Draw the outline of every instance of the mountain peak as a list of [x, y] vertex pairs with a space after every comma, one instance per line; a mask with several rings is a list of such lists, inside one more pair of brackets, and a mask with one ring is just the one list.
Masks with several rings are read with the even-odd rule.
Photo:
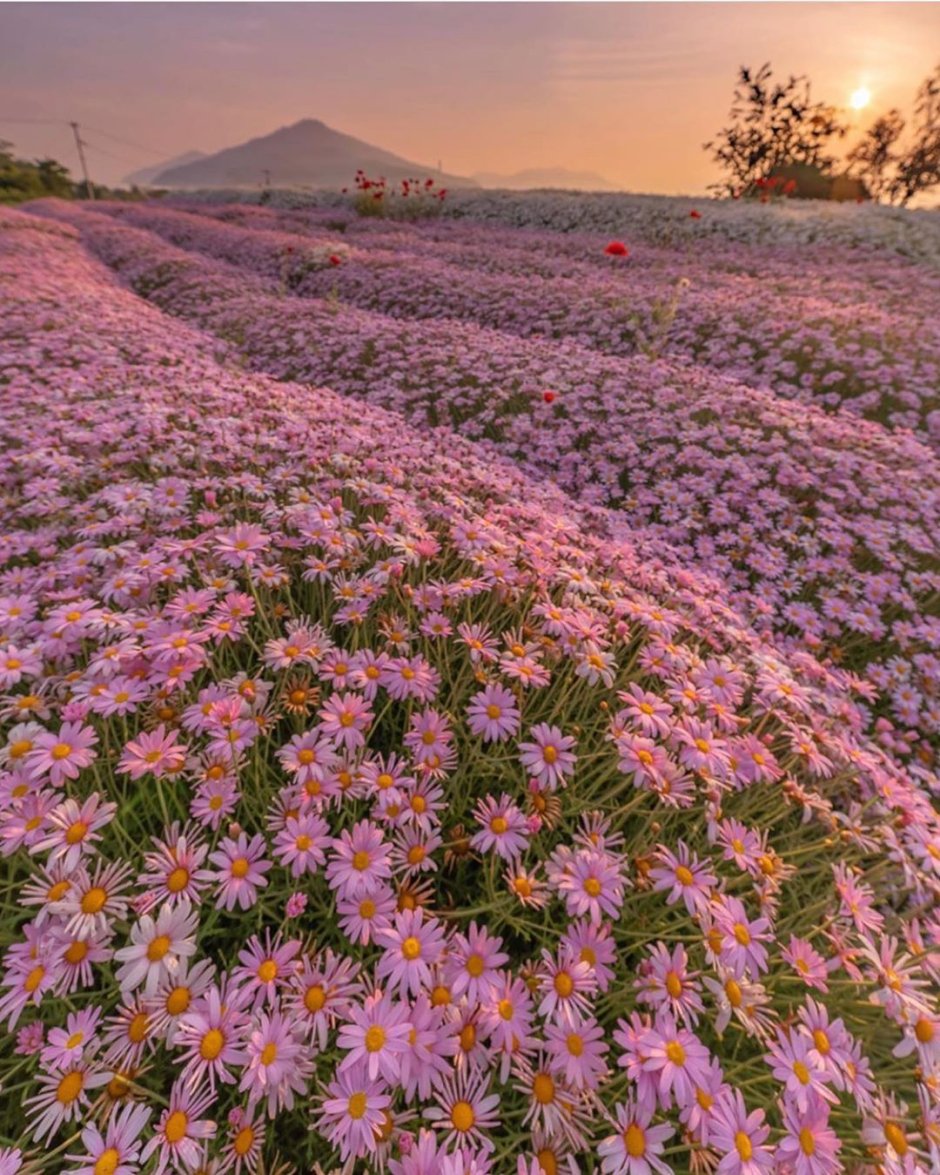
[[155, 177], [157, 186], [173, 188], [255, 188], [267, 183], [275, 187], [337, 188], [351, 185], [359, 167], [369, 175], [383, 175], [392, 182], [411, 177], [431, 175], [449, 187], [475, 187], [474, 181], [458, 176], [438, 173], [434, 168], [408, 160], [329, 127], [319, 119], [308, 117], [257, 138], [183, 165], [166, 168]]

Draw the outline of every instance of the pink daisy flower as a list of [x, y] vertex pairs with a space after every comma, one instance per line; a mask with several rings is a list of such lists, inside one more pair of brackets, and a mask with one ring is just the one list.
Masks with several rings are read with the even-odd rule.
[[153, 995], [162, 980], [173, 975], [182, 960], [196, 954], [195, 936], [199, 920], [197, 911], [192, 909], [187, 900], [174, 907], [165, 903], [155, 919], [145, 914], [131, 929], [131, 944], [114, 952], [114, 960], [122, 964], [115, 975], [124, 993], [131, 992], [143, 987], [144, 996]]
[[486, 743], [503, 741], [517, 733], [519, 728], [520, 713], [515, 697], [510, 690], [497, 684], [490, 684], [472, 699], [467, 710], [468, 725], [472, 733], [481, 738]]
[[178, 742], [174, 731], [166, 731], [162, 723], [151, 732], [144, 731], [134, 740], [128, 741], [119, 762], [117, 770], [136, 780], [147, 774], [151, 774], [158, 778], [178, 770], [183, 764], [188, 753], [185, 745]]
[[196, 1088], [206, 1080], [213, 1091], [216, 1081], [231, 1085], [236, 1079], [233, 1070], [244, 1065], [247, 1058], [244, 1046], [247, 1018], [233, 999], [230, 991], [223, 992], [214, 984], [192, 1005], [192, 1009], [180, 1018], [176, 1044], [182, 1053], [180, 1060], [183, 1064], [181, 1077], [188, 1088]]
[[326, 862], [325, 853], [332, 841], [326, 820], [316, 814], [309, 812], [287, 818], [284, 828], [277, 833], [274, 843], [273, 854], [284, 867], [289, 869], [291, 877], [297, 878], [314, 873]]
[[407, 1050], [411, 1026], [408, 1020], [408, 1006], [402, 1003], [393, 1003], [389, 996], [377, 990], [360, 1005], [352, 1005], [347, 1012], [347, 1021], [339, 1029], [337, 1044], [340, 1049], [348, 1050], [339, 1067], [339, 1072], [362, 1069], [371, 1082], [380, 1077], [391, 1086], [398, 1082], [402, 1056]]
[[828, 1123], [829, 1109], [825, 1102], [814, 1100], [802, 1111], [792, 1104], [785, 1102], [782, 1109], [783, 1123], [786, 1133], [778, 1144], [775, 1157], [778, 1163], [787, 1163], [795, 1175], [832, 1175], [844, 1169], [837, 1155], [843, 1144]]
[[692, 1031], [677, 1026], [669, 1013], [661, 1012], [646, 1037], [643, 1070], [656, 1076], [657, 1093], [660, 1105], [666, 1110], [672, 1105], [673, 1097], [680, 1108], [688, 1104], [695, 1097], [695, 1090], [707, 1077], [710, 1061], [709, 1051]]
[[484, 1073], [472, 1073], [462, 1070], [458, 1075], [447, 1080], [436, 1093], [436, 1104], [426, 1111], [427, 1118], [443, 1136], [444, 1144], [450, 1148], [472, 1145], [479, 1147], [488, 1153], [494, 1149], [494, 1143], [482, 1132], [490, 1130], [498, 1124], [497, 1110], [500, 1100], [499, 1094], [488, 1094], [489, 1075]]
[[247, 1092], [249, 1108], [261, 1100], [266, 1102], [268, 1116], [274, 1118], [279, 1111], [293, 1109], [295, 1094], [305, 1094], [308, 1082], [313, 1070], [313, 1061], [309, 1054], [309, 1047], [292, 1025], [290, 1021], [277, 1011], [269, 1015], [261, 1012], [253, 1026], [246, 1045], [247, 1061], [239, 1085], [240, 1092]]
[[533, 741], [519, 743], [520, 759], [524, 769], [552, 791], [564, 784], [565, 779], [573, 773], [576, 757], [572, 750], [576, 743], [575, 737], [563, 735], [559, 728], [540, 722], [529, 731]]
[[376, 931], [376, 943], [384, 948], [384, 954], [377, 964], [375, 972], [377, 979], [387, 979], [392, 989], [402, 996], [416, 996], [422, 988], [430, 988], [432, 981], [432, 968], [441, 960], [446, 944], [445, 935], [438, 922], [419, 908], [414, 910], [406, 909], [397, 915], [393, 925]]
[[367, 701], [359, 694], [348, 692], [332, 696], [318, 712], [324, 733], [335, 745], [354, 752], [365, 744], [365, 734], [372, 720], [373, 712]]
[[245, 832], [240, 832], [237, 839], [223, 838], [218, 849], [210, 855], [209, 861], [216, 866], [215, 879], [218, 886], [217, 905], [220, 909], [230, 910], [236, 907], [243, 910], [249, 909], [257, 902], [259, 889], [268, 885], [266, 874], [271, 868], [271, 863], [265, 858], [266, 846], [263, 836], [257, 834], [249, 840]]
[[336, 1079], [329, 1084], [320, 1107], [320, 1119], [322, 1132], [331, 1144], [339, 1149], [341, 1160], [345, 1161], [351, 1157], [361, 1158], [376, 1152], [391, 1102], [383, 1084], [367, 1077], [363, 1068], [351, 1071], [338, 1071]]
[[59, 787], [67, 780], [76, 780], [82, 769], [89, 766], [97, 757], [93, 747], [99, 742], [94, 729], [79, 722], [63, 722], [57, 734], [45, 732], [36, 736], [33, 750], [26, 755], [25, 762], [32, 779], [47, 778], [53, 787]]
[[707, 907], [713, 889], [718, 881], [707, 865], [695, 858], [684, 842], [678, 841], [676, 854], [663, 845], [657, 846], [656, 855], [658, 863], [648, 872], [655, 891], [667, 893], [667, 905], [673, 905], [681, 899], [690, 915], [694, 915]]
[[476, 1005], [490, 998], [500, 979], [500, 969], [509, 961], [509, 957], [502, 949], [502, 939], [489, 934], [485, 927], [480, 928], [472, 921], [467, 934], [458, 933], [453, 938], [447, 956], [444, 969], [445, 980], [449, 986], [453, 997], [466, 996], [471, 1005]]
[[197, 1169], [204, 1160], [208, 1141], [215, 1137], [217, 1129], [215, 1122], [202, 1116], [214, 1105], [215, 1098], [211, 1090], [199, 1092], [187, 1089], [181, 1082], [176, 1082], [170, 1091], [169, 1104], [162, 1112], [155, 1126], [153, 1135], [141, 1152], [140, 1160], [144, 1164], [155, 1155], [154, 1175], [163, 1175], [167, 1171], [191, 1171]]
[[344, 829], [339, 837], [332, 840], [332, 857], [327, 866], [326, 875], [330, 888], [337, 890], [341, 898], [355, 898], [391, 877], [391, 862], [388, 848], [381, 831], [366, 819], [355, 824], [351, 833]]
[[609, 1047], [605, 1040], [606, 1032], [597, 1021], [589, 1017], [577, 1025], [549, 1024], [546, 1028], [546, 1044], [551, 1069], [568, 1085], [575, 1089], [596, 1089], [609, 1070], [604, 1059]]
[[668, 1124], [652, 1125], [652, 1108], [643, 1106], [631, 1101], [615, 1106], [616, 1133], [605, 1138], [599, 1143], [597, 1153], [601, 1160], [601, 1171], [608, 1175], [672, 1175], [672, 1170], [661, 1157], [666, 1142], [674, 1132], [674, 1128]]
[[528, 845], [530, 833], [526, 816], [505, 791], [498, 800], [489, 795], [479, 800], [474, 810], [474, 817], [482, 827], [471, 839], [471, 847], [482, 853], [492, 850], [505, 860], [511, 862], [517, 860]]
[[722, 1156], [717, 1169], [718, 1175], [761, 1175], [774, 1169], [774, 1153], [765, 1144], [771, 1129], [765, 1123], [765, 1113], [761, 1108], [748, 1113], [742, 1094], [737, 1090], [729, 1090], [715, 1103], [710, 1130], [710, 1146]]
[[827, 981], [828, 967], [825, 959], [812, 946], [807, 940], [791, 936], [788, 946], [781, 951], [781, 957], [796, 971], [807, 987], [827, 993], [829, 989]]
[[140, 1135], [152, 1113], [151, 1108], [138, 1104], [128, 1104], [117, 1110], [108, 1122], [103, 1135], [95, 1125], [88, 1125], [82, 1131], [81, 1140], [85, 1148], [85, 1154], [66, 1154], [66, 1158], [76, 1165], [71, 1170], [71, 1175], [133, 1175], [138, 1172], [141, 1149]]

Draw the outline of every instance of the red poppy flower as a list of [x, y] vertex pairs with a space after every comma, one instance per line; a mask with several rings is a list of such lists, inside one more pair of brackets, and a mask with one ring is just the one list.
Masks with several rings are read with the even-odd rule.
[[555, 400], [556, 396], [555, 392], [550, 390], [546, 390], [542, 392], [542, 397], [545, 403], [551, 403]]
[[331, 266], [338, 266], [342, 264], [342, 259], [339, 255], [331, 254], [328, 259]]
[[690, 211], [690, 218], [696, 220], [701, 219], [701, 213], [694, 209]]
[[613, 256], [628, 256], [629, 251], [623, 242], [615, 240], [608, 243], [604, 250], [605, 254]]

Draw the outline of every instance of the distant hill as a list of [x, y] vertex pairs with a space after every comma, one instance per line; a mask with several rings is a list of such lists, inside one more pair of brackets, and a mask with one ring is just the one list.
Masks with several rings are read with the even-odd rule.
[[167, 170], [182, 166], [206, 158], [206, 153], [198, 151], [189, 151], [157, 164], [140, 169], [124, 177], [124, 183], [143, 187], [148, 186], [154, 186], [154, 181], [159, 174]]
[[513, 190], [521, 190], [541, 188], [588, 191], [622, 191], [621, 186], [594, 172], [568, 170], [563, 167], [529, 169], [511, 174], [485, 173], [475, 173], [473, 179], [483, 187]]
[[438, 173], [424, 164], [412, 162], [333, 129], [318, 120], [306, 119], [267, 135], [184, 164], [166, 168], [155, 176], [156, 186], [174, 188], [256, 188], [264, 182], [266, 172], [272, 187], [338, 188], [352, 185], [356, 170], [362, 168], [370, 178], [382, 175], [393, 182], [406, 178], [431, 176], [448, 187], [477, 187], [473, 180], [462, 177]]

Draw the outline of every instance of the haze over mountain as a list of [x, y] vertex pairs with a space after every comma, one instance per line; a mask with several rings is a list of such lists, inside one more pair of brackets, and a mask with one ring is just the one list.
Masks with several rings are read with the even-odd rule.
[[483, 187], [516, 190], [543, 188], [588, 191], [622, 191], [621, 186], [595, 172], [574, 170], [558, 167], [528, 169], [509, 174], [482, 172], [474, 173], [472, 178]]
[[426, 164], [416, 163], [332, 129], [319, 120], [305, 119], [274, 132], [188, 163], [167, 168], [156, 175], [153, 181], [157, 186], [173, 188], [256, 188], [267, 181], [272, 187], [301, 187], [338, 188], [352, 185], [355, 173], [361, 167], [369, 177], [385, 176], [392, 183], [406, 178], [431, 176], [449, 187], [476, 187], [476, 183], [469, 178], [441, 173]]
[[164, 171], [185, 165], [207, 157], [205, 152], [191, 150], [163, 161], [157, 164], [142, 168], [124, 177], [124, 183], [140, 186], [152, 186], [157, 176]]

